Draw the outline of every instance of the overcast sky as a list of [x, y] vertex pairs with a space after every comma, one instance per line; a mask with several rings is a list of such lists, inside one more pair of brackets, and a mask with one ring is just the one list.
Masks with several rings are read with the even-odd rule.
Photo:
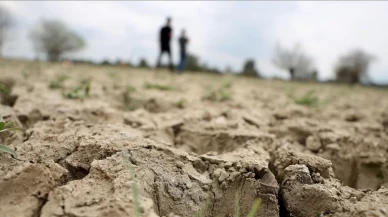
[[333, 67], [337, 58], [341, 55], [355, 48], [361, 48], [379, 58], [370, 66], [370, 74], [373, 81], [380, 83], [388, 83], [388, 2], [359, 1], [355, 2], [345, 1], [338, 2], [276, 1], [271, 2], [257, 1], [192, 2], [194, 1], [176, 2], [127, 1], [95, 2], [62, 1], [43, 2], [1, 1], [0, 4], [6, 7], [15, 15], [16, 25], [7, 41], [3, 52], [5, 56], [34, 58], [36, 55], [28, 38], [28, 32], [41, 18], [54, 18], [62, 20], [86, 39], [87, 47], [81, 51], [70, 55], [74, 57], [92, 59], [96, 61], [107, 59], [114, 61], [118, 59], [127, 60], [138, 63], [140, 57], [144, 57], [154, 66], [158, 54], [157, 33], [168, 15], [173, 18], [174, 39], [173, 44], [175, 63], [178, 59], [177, 50], [177, 38], [182, 28], [186, 28], [190, 39], [189, 51], [197, 55], [211, 66], [216, 66], [222, 69], [229, 65], [235, 70], [240, 70], [245, 59], [250, 58], [256, 59], [256, 64], [261, 73], [266, 76], [279, 76], [288, 77], [287, 73], [274, 67], [271, 61], [275, 45], [279, 43], [290, 48], [296, 43], [300, 43], [306, 52], [313, 57], [321, 79], [327, 79], [333, 76]]

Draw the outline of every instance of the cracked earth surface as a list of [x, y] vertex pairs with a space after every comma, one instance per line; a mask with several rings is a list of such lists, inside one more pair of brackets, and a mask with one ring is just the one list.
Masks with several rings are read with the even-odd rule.
[[[0, 114], [8, 121], [15, 121], [25, 131], [0, 134], [1, 143], [15, 150], [20, 160], [15, 160], [9, 155], [0, 153], [0, 216], [11, 217], [83, 217], [110, 216], [115, 217], [134, 216], [135, 204], [133, 182], [137, 184], [141, 216], [192, 217], [199, 213], [203, 216], [228, 217], [234, 215], [236, 203], [240, 209], [240, 216], [246, 216], [256, 199], [261, 199], [261, 204], [256, 216], [297, 216], [303, 217], [326, 216], [361, 216], [388, 217], [388, 105], [387, 90], [328, 84], [317, 84], [248, 79], [229, 75], [222, 76], [198, 74], [173, 75], [163, 71], [141, 70], [116, 67], [101, 67], [82, 65], [68, 65], [12, 61], [1, 61], [0, 82], [9, 85], [11, 92], [10, 96], [1, 96]], [[85, 78], [91, 78], [90, 96], [83, 100], [64, 99], [60, 90], [48, 88], [49, 82], [65, 72], [70, 78], [63, 83], [63, 89], [69, 89]], [[213, 102], [203, 98], [209, 89], [225, 81], [232, 82], [232, 99], [224, 102]], [[288, 95], [299, 95], [314, 89], [321, 103], [318, 107], [308, 107], [295, 104]], [[145, 82], [174, 86], [170, 91], [144, 88]], [[131, 93], [131, 108], [127, 109], [128, 105], [125, 96], [128, 84], [136, 90]], [[133, 167], [133, 174], [130, 170], [129, 161]]]

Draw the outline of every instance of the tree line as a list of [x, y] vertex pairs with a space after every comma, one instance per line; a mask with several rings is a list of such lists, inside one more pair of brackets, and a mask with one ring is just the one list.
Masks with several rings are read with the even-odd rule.
[[[66, 53], [80, 50], [86, 46], [85, 39], [79, 34], [60, 21], [56, 20], [49, 20], [45, 19], [40, 21], [30, 32], [29, 36], [37, 52], [44, 53], [49, 61], [59, 61], [63, 56]], [[277, 44], [272, 61], [274, 65], [288, 73], [291, 80], [317, 80], [319, 72], [315, 65], [312, 57], [304, 51], [300, 45], [296, 45], [290, 49]], [[359, 83], [365, 78], [367, 78], [369, 65], [377, 58], [361, 49], [354, 49], [339, 57], [334, 67], [335, 81], [347, 83]], [[219, 73], [232, 71], [228, 67], [224, 71], [214, 67], [210, 67], [205, 63], [201, 63], [199, 57], [193, 54], [189, 54], [186, 63], [186, 67], [187, 71], [200, 72]], [[11, 27], [15, 24], [12, 14], [4, 7], [0, 6], [0, 58], [2, 53], [1, 53], [7, 33]], [[244, 76], [261, 78], [261, 74], [256, 65], [254, 59], [247, 59], [238, 73]], [[127, 65], [132, 67], [149, 68], [150, 64], [143, 57], [138, 64], [124, 63], [119, 60], [113, 63], [108, 60], [104, 60], [98, 64], [105, 65]], [[77, 63], [96, 63], [86, 60], [71, 60]]]

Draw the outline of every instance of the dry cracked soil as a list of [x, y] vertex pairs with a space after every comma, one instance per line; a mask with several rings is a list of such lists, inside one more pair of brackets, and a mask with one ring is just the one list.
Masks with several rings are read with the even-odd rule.
[[[23, 131], [7, 132], [0, 135], [1, 143], [16, 151], [18, 160], [8, 154], [0, 153], [0, 217], [110, 217], [139, 216], [156, 217], [227, 217], [247, 216], [255, 201], [262, 201], [254, 216], [266, 217], [289, 216], [303, 217], [330, 216], [388, 217], [388, 90], [355, 86], [250, 79], [229, 75], [189, 74], [177, 75], [162, 71], [133, 69], [122, 67], [106, 67], [2, 60], [0, 64], [0, 80], [3, 90], [0, 94], [0, 115], [7, 121], [14, 121]], [[71, 100], [65, 94], [74, 90], [84, 78], [90, 80], [89, 95]], [[304, 96], [308, 92], [313, 92], [318, 102], [313, 105], [295, 100]]]

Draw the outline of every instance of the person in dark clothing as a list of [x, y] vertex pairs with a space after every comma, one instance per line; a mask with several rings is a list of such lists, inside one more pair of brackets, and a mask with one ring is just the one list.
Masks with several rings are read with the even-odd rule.
[[178, 40], [179, 45], [180, 49], [180, 62], [178, 66], [178, 72], [183, 72], [185, 66], [187, 53], [185, 52], [187, 51], [186, 47], [189, 40], [188, 39], [186, 36], [186, 31], [184, 30], [183, 29], [180, 38]]
[[167, 18], [167, 22], [166, 26], [162, 27], [162, 28], [160, 31], [160, 53], [157, 62], [157, 67], [160, 67], [161, 58], [163, 54], [163, 53], [167, 53], [169, 58], [169, 66], [171, 71], [173, 71], [173, 66], [171, 52], [170, 44], [170, 40], [172, 37], [171, 18]]

